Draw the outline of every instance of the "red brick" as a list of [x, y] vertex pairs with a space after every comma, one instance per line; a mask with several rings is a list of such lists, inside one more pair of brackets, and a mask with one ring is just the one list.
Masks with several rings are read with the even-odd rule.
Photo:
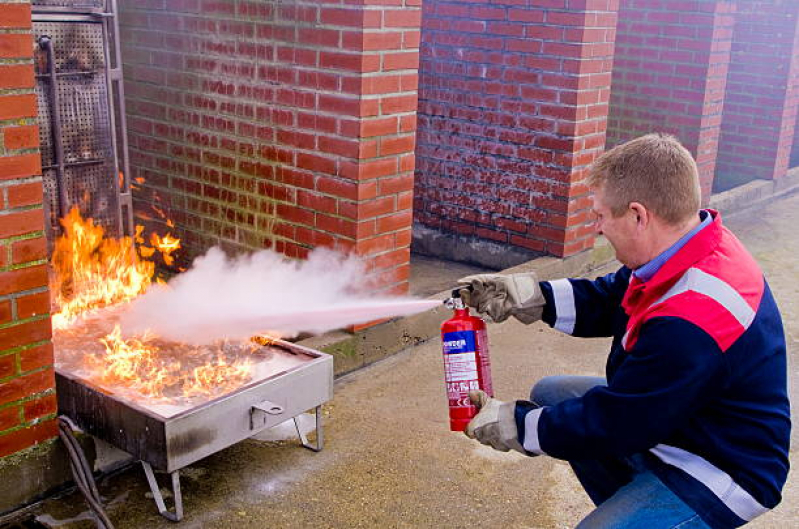
[[338, 26], [360, 27], [364, 21], [364, 11], [357, 9], [338, 9], [326, 7], [320, 11], [320, 20], [322, 24], [328, 24]]
[[377, 230], [382, 233], [410, 228], [412, 220], [412, 211], [407, 210], [405, 211], [383, 217], [377, 218]]
[[30, 34], [0, 33], [0, 58], [14, 59], [27, 58], [32, 57], [32, 37]]
[[357, 87], [353, 87], [354, 90], [365, 95], [392, 93], [400, 91], [400, 76], [396, 75], [381, 75], [379, 76], [367, 77], [355, 80]]
[[10, 300], [0, 301], [0, 324], [4, 324], [10, 322], [12, 319], [12, 308]]
[[361, 204], [359, 208], [359, 218], [364, 219], [389, 214], [396, 211], [395, 207], [396, 199], [392, 196], [388, 196], [377, 199]]
[[421, 23], [421, 10], [415, 10], [405, 9], [403, 10], [388, 10], [384, 11], [383, 15], [384, 27], [397, 27], [418, 28]]
[[11, 376], [17, 373], [17, 369], [16, 364], [17, 354], [9, 354], [11, 355], [0, 356], [0, 380]]
[[53, 344], [49, 341], [48, 343], [24, 350], [20, 352], [20, 359], [22, 372], [25, 372], [44, 367], [49, 367], [53, 365], [54, 359]]
[[371, 260], [375, 269], [388, 269], [407, 264], [410, 258], [410, 249], [406, 247], [378, 255]]
[[356, 242], [355, 249], [357, 255], [367, 255], [379, 253], [395, 249], [396, 238], [395, 234], [385, 234], [373, 238], [360, 240]]
[[6, 295], [41, 287], [47, 286], [47, 269], [45, 264], [32, 267], [18, 269], [0, 273], [0, 295]]
[[411, 152], [413, 152], [415, 144], [415, 136], [411, 135], [409, 136], [404, 136], [389, 138], [382, 138], [380, 141], [380, 156], [386, 156]]
[[21, 89], [34, 87], [34, 74], [33, 65], [27, 64], [25, 65], [0, 65], [0, 89]]
[[8, 403], [17, 401], [34, 394], [40, 393], [53, 388], [55, 384], [54, 370], [51, 368], [17, 377], [6, 382], [0, 386], [0, 406]]
[[415, 94], [411, 95], [388, 97], [383, 97], [380, 102], [380, 108], [383, 115], [393, 114], [401, 112], [408, 112], [416, 110], [418, 102], [418, 96]]
[[3, 130], [4, 141], [6, 149], [12, 150], [17, 149], [34, 148], [39, 146], [39, 131], [38, 126], [34, 125], [28, 125], [30, 126], [8, 127]]
[[12, 454], [57, 436], [58, 432], [57, 428], [57, 424], [55, 420], [50, 420], [0, 436], [0, 458]]
[[383, 56], [383, 70], [385, 71], [407, 69], [417, 69], [419, 65], [419, 53], [415, 51], [410, 52], [394, 53], [385, 53]]
[[20, 424], [20, 409], [19, 405], [14, 407], [10, 407], [0, 411], [0, 432], [11, 428], [16, 426]]
[[8, 187], [8, 200], [10, 208], [15, 208], [40, 204], [43, 202], [43, 186], [41, 181], [25, 183], [15, 185]]
[[380, 179], [378, 183], [378, 195], [383, 196], [399, 193], [405, 191], [410, 191], [413, 189], [414, 181], [414, 174], [409, 174], [407, 175], [402, 175], [384, 178]]
[[4, 215], [0, 215], [0, 239], [41, 231], [44, 229], [43, 209], [35, 209], [10, 213]]
[[[0, 157], [0, 181], [14, 179], [23, 178], [41, 174], [41, 156], [38, 154], [26, 154], [24, 155]], [[0, 107], [0, 112], [2, 112], [2, 107]], [[4, 119], [1, 115], [0, 119]]]
[[41, 398], [27, 402], [23, 406], [25, 421], [29, 422], [47, 415], [56, 413], [57, 409], [56, 395], [47, 395]]
[[363, 120], [360, 125], [360, 132], [362, 137], [370, 137], [394, 134], [398, 133], [398, 126], [397, 117], [392, 116], [383, 118], [367, 119]]
[[23, 296], [19, 296], [17, 299], [18, 318], [25, 319], [34, 316], [48, 314], [50, 311], [50, 292], [44, 292]]
[[5, 350], [36, 342], [50, 339], [51, 335], [51, 323], [49, 319], [44, 320], [28, 322], [0, 329], [0, 350]]
[[30, 4], [26, 3], [5, 3], [0, 3], [0, 27], [7, 28], [18, 28], [27, 29], [31, 27], [31, 23], [32, 17]]

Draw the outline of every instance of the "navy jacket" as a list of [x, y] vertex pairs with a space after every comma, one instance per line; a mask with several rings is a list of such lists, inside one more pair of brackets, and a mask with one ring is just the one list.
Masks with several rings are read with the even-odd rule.
[[547, 302], [543, 318], [547, 324], [578, 337], [614, 337], [606, 368], [608, 386], [594, 388], [582, 397], [537, 410], [516, 406], [520, 440], [528, 451], [566, 460], [626, 456], [644, 452], [657, 476], [713, 528], [737, 527], [779, 504], [787, 475], [790, 428], [785, 339], [778, 309], [758, 265], [733, 234], [722, 226], [719, 214], [711, 212], [715, 219], [666, 262], [650, 280], [643, 284], [625, 268], [596, 280], [566, 279], [541, 284]]

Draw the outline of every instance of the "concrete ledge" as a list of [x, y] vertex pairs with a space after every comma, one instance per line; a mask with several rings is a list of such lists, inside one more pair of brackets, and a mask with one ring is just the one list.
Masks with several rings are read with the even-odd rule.
[[[343, 332], [334, 332], [298, 341], [300, 345], [323, 351], [334, 356], [334, 372], [337, 377], [353, 371], [389, 356], [409, 347], [439, 336], [441, 323], [449, 317], [450, 311], [443, 306], [413, 316], [395, 319], [351, 334]], [[563, 277], [574, 277], [583, 275], [613, 260], [614, 256], [611, 247], [604, 239], [600, 239], [593, 249], [568, 258], [541, 257], [504, 270], [505, 273], [536, 272], [541, 280], [545, 280]], [[427, 298], [443, 300], [449, 297], [451, 291], [447, 290]]]
[[418, 223], [414, 223], [412, 231], [413, 237], [412, 245], [415, 253], [423, 255], [475, 265], [496, 270], [505, 269], [540, 257], [541, 253], [514, 246], [505, 245], [494, 241], [477, 237], [442, 232]]
[[709, 203], [710, 208], [718, 210], [725, 216], [733, 215], [754, 207], [760, 206], [779, 197], [799, 190], [799, 166], [789, 170], [785, 176], [776, 180], [756, 180], [712, 196]]
[[[66, 450], [59, 439], [56, 438], [39, 444], [0, 460], [0, 519], [3, 515], [35, 502], [56, 492], [73, 479]], [[88, 435], [79, 435], [78, 439], [89, 461], [94, 461], [95, 457], [94, 443]]]

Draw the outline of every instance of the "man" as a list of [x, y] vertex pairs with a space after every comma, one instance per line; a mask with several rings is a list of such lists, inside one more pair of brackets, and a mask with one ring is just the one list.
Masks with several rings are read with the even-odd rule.
[[777, 505], [787, 476], [790, 418], [786, 384], [786, 350], [780, 314], [758, 264], [712, 210], [701, 210], [697, 167], [689, 152], [672, 136], [650, 134], [611, 149], [596, 161], [589, 176], [597, 233], [609, 239], [623, 268], [598, 280], [570, 279], [539, 283], [532, 274], [470, 276], [460, 281], [472, 287], [467, 302], [499, 323], [512, 315], [526, 324], [540, 319], [558, 330], [580, 337], [613, 336], [605, 377], [547, 377], [533, 387], [530, 401], [501, 402], [476, 391], [470, 396], [481, 411], [467, 427], [467, 435], [504, 452], [512, 448], [528, 455], [544, 454], [568, 461], [597, 508], [577, 527], [584, 528], [724, 528], [740, 526]]

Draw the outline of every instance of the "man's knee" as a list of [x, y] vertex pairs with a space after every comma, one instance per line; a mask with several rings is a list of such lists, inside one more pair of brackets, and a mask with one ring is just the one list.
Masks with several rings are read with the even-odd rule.
[[539, 405], [544, 406], [549, 406], [557, 404], [565, 400], [582, 396], [589, 390], [598, 385], [606, 385], [605, 379], [601, 377], [573, 376], [567, 376], [560, 375], [545, 377], [538, 381], [533, 387], [530, 394], [530, 399]]

